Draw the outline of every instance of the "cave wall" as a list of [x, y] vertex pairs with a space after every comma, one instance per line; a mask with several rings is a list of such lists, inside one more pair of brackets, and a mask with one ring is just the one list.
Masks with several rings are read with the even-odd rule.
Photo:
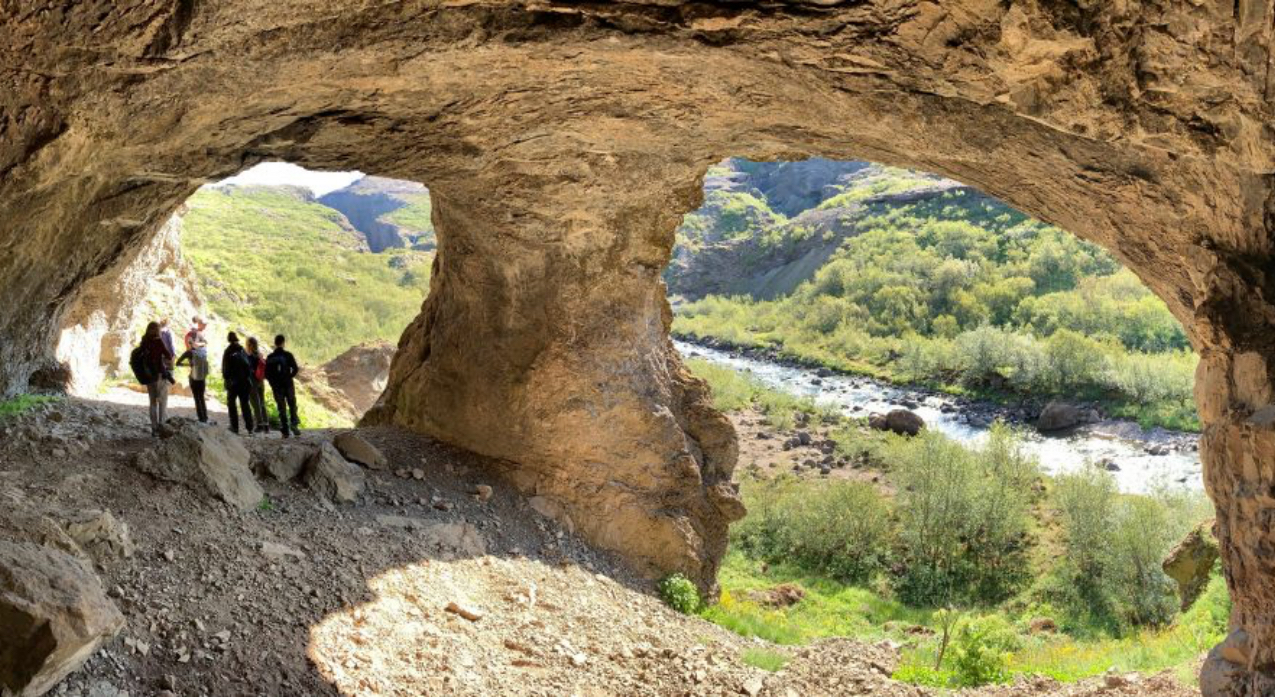
[[511, 461], [511, 475], [549, 511], [653, 573], [681, 568], [709, 586], [728, 520], [740, 511], [725, 479], [734, 463], [734, 437], [665, 339], [669, 314], [657, 276], [671, 249], [677, 215], [695, 207], [703, 170], [724, 157], [866, 159], [944, 173], [1110, 249], [1166, 301], [1202, 355], [1199, 382], [1206, 484], [1216, 503], [1225, 568], [1236, 604], [1235, 633], [1206, 666], [1206, 692], [1260, 695], [1275, 668], [1275, 466], [1270, 448], [1273, 333], [1271, 242], [1271, 39], [1275, 10], [1264, 2], [893, 0], [754, 3], [411, 1], [393, 3], [89, 0], [72, 4], [0, 3], [0, 312], [0, 395], [15, 394], [52, 361], [60, 319], [89, 281], [147, 242], [174, 208], [199, 185], [268, 158], [422, 181], [434, 192], [440, 251], [432, 294], [404, 337], [375, 420], [402, 424]]

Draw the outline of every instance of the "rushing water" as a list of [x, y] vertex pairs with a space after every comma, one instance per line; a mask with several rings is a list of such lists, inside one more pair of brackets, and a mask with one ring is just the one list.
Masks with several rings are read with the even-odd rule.
[[[1106, 421], [1082, 427], [1064, 435], [1046, 436], [1024, 428], [1026, 445], [1038, 458], [1045, 472], [1058, 473], [1104, 462], [1112, 471], [1122, 492], [1143, 493], [1158, 485], [1179, 486], [1197, 489], [1202, 488], [1201, 465], [1192, 439], [1185, 434], [1156, 429], [1146, 432], [1131, 422]], [[912, 409], [924, 419], [928, 427], [964, 443], [976, 443], [987, 436], [988, 427], [966, 422], [960, 410], [951, 410], [951, 400], [918, 390], [895, 386], [856, 376], [820, 376], [814, 371], [736, 355], [679, 341], [676, 348], [686, 357], [700, 358], [750, 374], [768, 387], [800, 396], [811, 396], [820, 406], [832, 406], [851, 416], [861, 416], [916, 404]], [[1156, 446], [1167, 453], [1156, 455], [1147, 452]]]

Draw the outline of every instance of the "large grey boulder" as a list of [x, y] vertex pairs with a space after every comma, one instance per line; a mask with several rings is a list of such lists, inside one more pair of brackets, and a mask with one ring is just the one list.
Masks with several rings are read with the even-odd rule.
[[166, 437], [151, 449], [140, 453], [134, 463], [142, 471], [164, 480], [184, 484], [196, 490], [213, 495], [241, 510], [248, 510], [257, 506], [265, 495], [254, 477], [250, 467], [251, 455], [237, 436], [224, 429], [187, 421], [179, 425], [171, 436]]
[[345, 431], [336, 436], [333, 443], [336, 448], [346, 459], [363, 465], [374, 470], [384, 470], [388, 468], [388, 460], [382, 452], [354, 431]]
[[1054, 400], [1048, 403], [1041, 412], [1036, 425], [1038, 432], [1050, 432], [1064, 430], [1094, 421], [1096, 416], [1094, 410], [1077, 405]]
[[329, 443], [323, 443], [306, 463], [304, 477], [305, 482], [310, 488], [334, 502], [355, 502], [365, 488], [365, 478], [362, 469], [350, 463]]
[[43, 695], [70, 673], [78, 668], [106, 641], [118, 634], [125, 624], [123, 616], [106, 596], [99, 579], [84, 562], [60, 550], [31, 543], [0, 539], [0, 694], [27, 697]]
[[302, 474], [305, 464], [317, 451], [317, 447], [312, 444], [275, 440], [256, 440], [251, 443], [251, 468], [259, 477], [269, 477], [282, 482], [287, 482], [297, 478]]

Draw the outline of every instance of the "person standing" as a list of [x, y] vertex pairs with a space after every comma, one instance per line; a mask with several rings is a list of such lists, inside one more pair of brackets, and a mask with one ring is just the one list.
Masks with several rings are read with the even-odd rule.
[[266, 358], [261, 351], [256, 337], [248, 337], [246, 344], [246, 353], [251, 369], [250, 402], [256, 424], [256, 432], [269, 433], [269, 419], [265, 404], [264, 397], [266, 366]]
[[157, 322], [150, 322], [147, 326], [139, 346], [148, 376], [154, 378], [146, 383], [149, 406], [149, 415], [152, 436], [157, 437], [161, 435], [161, 427], [166, 421], [168, 388], [171, 381], [171, 372], [167, 369], [173, 359], [173, 355], [164, 342], [161, 335], [161, 325]]
[[275, 340], [275, 349], [266, 360], [266, 377], [270, 384], [280, 418], [280, 427], [284, 438], [289, 437], [289, 427], [293, 436], [300, 436], [294, 379], [299, 372], [299, 367], [293, 355], [284, 348], [287, 339], [282, 335], [276, 335]]
[[239, 413], [242, 412], [247, 433], [251, 434], [255, 428], [249, 401], [251, 386], [251, 368], [247, 355], [239, 342], [238, 334], [231, 332], [227, 336], [228, 345], [223, 354], [222, 365], [222, 374], [227, 394], [230, 423], [230, 431], [239, 434]]
[[197, 418], [202, 423], [209, 423], [206, 401], [206, 380], [209, 373], [209, 365], [207, 351], [207, 342], [204, 333], [206, 325], [201, 316], [195, 316], [192, 320], [192, 326], [184, 337], [185, 351], [175, 364], [180, 366], [185, 362], [189, 362], [190, 368], [188, 380], [195, 403]]

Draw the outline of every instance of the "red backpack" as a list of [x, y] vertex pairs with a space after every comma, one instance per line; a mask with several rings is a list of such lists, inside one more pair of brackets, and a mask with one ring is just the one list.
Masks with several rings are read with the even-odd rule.
[[258, 356], [254, 356], [255, 361], [254, 378], [258, 383], [264, 380], [266, 373], [266, 360], [262, 357]]

